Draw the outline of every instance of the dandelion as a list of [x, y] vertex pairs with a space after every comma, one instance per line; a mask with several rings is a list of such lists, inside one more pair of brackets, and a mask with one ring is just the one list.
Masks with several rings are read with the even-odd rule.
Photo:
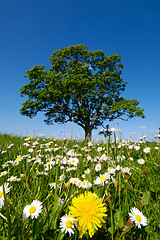
[[27, 219], [30, 215], [33, 220], [33, 218], [37, 218], [42, 211], [42, 202], [38, 201], [39, 200], [34, 200], [30, 205], [26, 205], [23, 211], [23, 218], [26, 219]]
[[107, 210], [105, 204], [106, 203], [102, 203], [102, 199], [97, 197], [98, 196], [89, 191], [81, 194], [77, 197], [74, 197], [72, 200], [72, 206], [69, 206], [70, 214], [71, 217], [75, 218], [75, 221], [78, 222], [78, 228], [80, 235], [81, 238], [85, 233], [88, 229], [89, 235], [91, 238], [94, 234], [94, 231], [102, 227], [102, 223], [105, 222], [103, 218], [103, 217], [107, 216], [106, 212]]
[[60, 222], [60, 226], [62, 234], [64, 231], [65, 235], [67, 233], [69, 233], [70, 237], [72, 233], [73, 235], [74, 233], [73, 229], [74, 227], [74, 223], [73, 225], [74, 219], [75, 218], [70, 217], [66, 214], [65, 216], [61, 217]]
[[141, 224], [142, 226], [146, 226], [148, 223], [147, 219], [143, 214], [143, 213], [138, 210], [138, 209], [134, 207], [131, 209], [131, 213], [129, 213], [130, 218], [132, 222], [135, 222], [135, 225], [139, 228], [141, 228]]

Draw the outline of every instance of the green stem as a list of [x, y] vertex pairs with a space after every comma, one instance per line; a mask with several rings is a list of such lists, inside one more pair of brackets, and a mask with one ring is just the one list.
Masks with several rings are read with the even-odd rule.
[[125, 234], [129, 231], [130, 231], [130, 230], [134, 225], [134, 223], [132, 223], [120, 236], [118, 240], [119, 240], [123, 237], [124, 237]]
[[8, 240], [12, 239], [11, 238], [11, 221], [9, 211], [8, 205], [8, 201], [7, 201], [5, 192], [4, 183], [4, 179], [2, 179], [2, 181], [3, 185], [2, 183], [3, 188], [4, 202], [6, 211], [6, 215], [8, 224]]

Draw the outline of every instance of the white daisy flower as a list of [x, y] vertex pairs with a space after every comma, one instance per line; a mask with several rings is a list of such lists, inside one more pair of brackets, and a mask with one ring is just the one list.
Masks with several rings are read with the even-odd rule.
[[21, 181], [19, 180], [21, 179], [16, 176], [12, 176], [6, 180], [11, 182], [15, 181]]
[[102, 147], [98, 147], [97, 150], [99, 152], [101, 152], [103, 150]]
[[104, 154], [100, 157], [100, 161], [106, 161], [108, 158], [106, 154]]
[[96, 163], [95, 170], [96, 171], [100, 171], [101, 169], [101, 164], [99, 162], [97, 165]]
[[138, 209], [134, 207], [131, 209], [131, 213], [129, 213], [130, 218], [132, 222], [135, 222], [135, 225], [139, 228], [141, 228], [141, 224], [142, 226], [146, 226], [148, 223], [147, 219], [143, 214], [143, 213], [138, 210]]
[[76, 157], [72, 158], [68, 158], [70, 159], [66, 162], [68, 163], [75, 166], [76, 167], [79, 162], [78, 158], [74, 158]]
[[72, 171], [78, 169], [75, 167], [70, 167], [66, 169], [66, 172]]
[[136, 161], [140, 164], [144, 164], [145, 162], [145, 160], [143, 159], [139, 159]]
[[140, 148], [140, 146], [134, 146], [134, 148], [137, 152]]
[[33, 151], [32, 147], [31, 149], [28, 150], [31, 154]]
[[81, 184], [81, 180], [77, 178], [70, 178], [69, 181], [69, 183], [71, 183], [79, 187]]
[[126, 174], [131, 175], [130, 170], [130, 168], [126, 167], [121, 169], [122, 174]]
[[84, 174], [89, 174], [91, 171], [89, 168], [84, 171], [86, 173]]
[[109, 166], [108, 171], [110, 174], [115, 174], [116, 169], [115, 169], [111, 167], [110, 168]]
[[108, 173], [106, 173], [102, 175], [100, 173], [100, 176], [96, 178], [96, 181], [95, 179], [94, 184], [102, 186], [104, 186], [104, 184], [108, 184], [108, 181], [106, 180], [110, 179], [110, 174]]
[[83, 182], [82, 180], [79, 187], [85, 189], [91, 188], [92, 186], [92, 185], [88, 180], [84, 180]]
[[4, 205], [4, 192], [5, 190], [5, 194], [6, 194], [10, 191], [11, 187], [8, 187], [9, 183], [4, 183], [4, 191], [3, 190], [3, 185], [1, 186], [0, 187], [0, 207], [1, 209]]
[[73, 227], [74, 229], [73, 221], [74, 223], [74, 218], [70, 217], [66, 214], [66, 215], [61, 217], [60, 222], [60, 226], [62, 234], [64, 232], [66, 235], [67, 231], [71, 237], [71, 234], [74, 234]]
[[33, 218], [37, 218], [42, 211], [42, 202], [38, 201], [39, 200], [34, 200], [30, 205], [26, 205], [23, 211], [23, 218], [26, 219], [27, 219], [30, 215], [33, 220]]
[[6, 171], [2, 171], [4, 172], [0, 172], [0, 177], [7, 175], [9, 173]]
[[144, 149], [143, 152], [148, 153], [150, 152], [150, 147], [148, 147]]

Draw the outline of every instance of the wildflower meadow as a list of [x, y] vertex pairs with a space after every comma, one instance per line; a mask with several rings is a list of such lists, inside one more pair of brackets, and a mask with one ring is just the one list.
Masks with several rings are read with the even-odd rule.
[[18, 137], [6, 134], [0, 134], [0, 239], [16, 239], [23, 240], [27, 239], [48, 240], [53, 239], [58, 240], [65, 239], [86, 239], [101, 240], [106, 239], [117, 240], [160, 239], [160, 179], [159, 175], [160, 169], [160, 137], [158, 134], [152, 142], [148, 142], [143, 138], [137, 142], [133, 141], [125, 141], [120, 138], [117, 140], [116, 136], [108, 136], [105, 141], [93, 142], [70, 140], [64, 138], [63, 140], [47, 138]]

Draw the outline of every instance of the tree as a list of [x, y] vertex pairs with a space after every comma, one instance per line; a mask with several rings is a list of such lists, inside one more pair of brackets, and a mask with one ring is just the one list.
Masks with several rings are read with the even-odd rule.
[[102, 50], [91, 51], [84, 45], [81, 44], [57, 50], [50, 56], [51, 67], [49, 70], [45, 70], [43, 65], [39, 66], [35, 66], [30, 70], [28, 70], [25, 76], [29, 78], [30, 82], [21, 88], [21, 96], [27, 95], [29, 99], [24, 102], [20, 111], [22, 115], [33, 117], [39, 112], [44, 112], [45, 119], [44, 121], [48, 124], [53, 124], [53, 122], [62, 123], [70, 121], [73, 121], [84, 129], [85, 133], [85, 139], [91, 140], [92, 130], [98, 126], [102, 125], [107, 118], [110, 121], [119, 118], [125, 120], [138, 116], [144, 118], [143, 110], [138, 107], [139, 102], [134, 99], [131, 100], [123, 98], [121, 95], [125, 88], [127, 83], [121, 77], [122, 68], [123, 68], [120, 55], [112, 54], [111, 56], [107, 57]]

